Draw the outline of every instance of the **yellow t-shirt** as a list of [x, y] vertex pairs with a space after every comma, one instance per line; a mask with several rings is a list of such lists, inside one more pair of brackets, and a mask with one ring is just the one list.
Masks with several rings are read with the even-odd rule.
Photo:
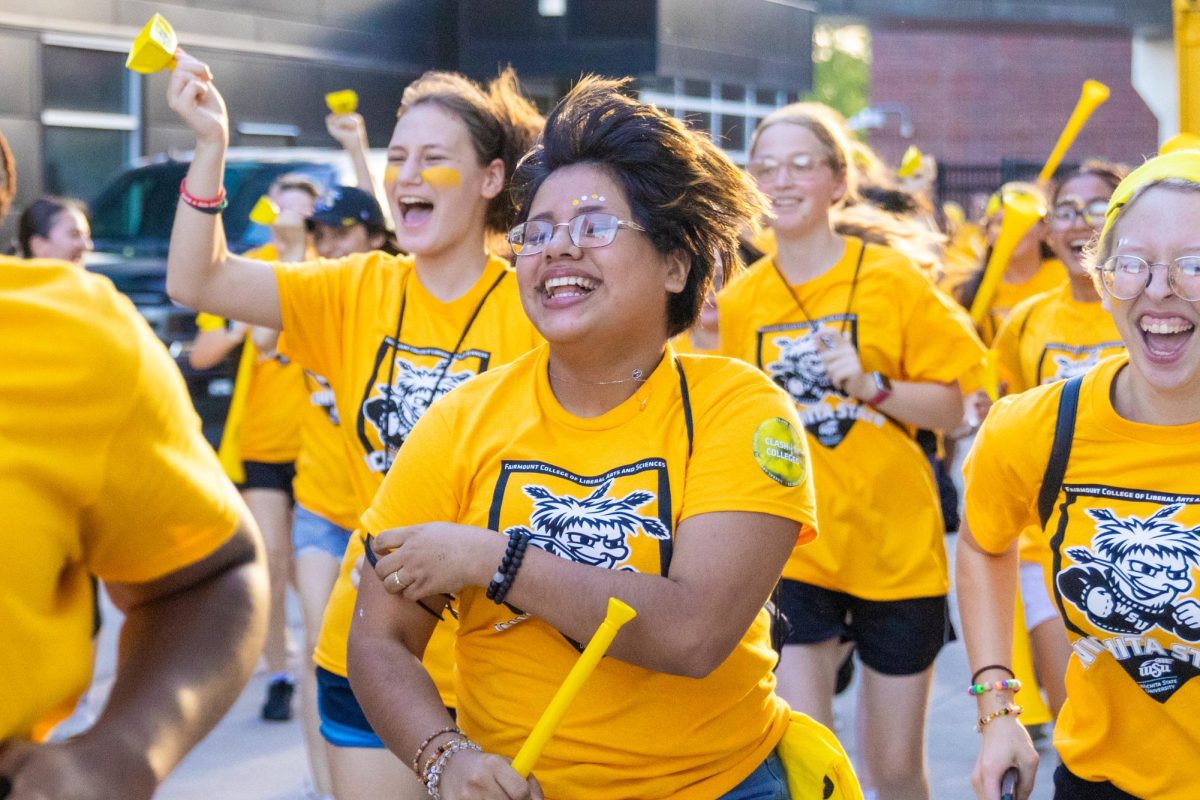
[[[1084, 372], [1102, 359], [1124, 350], [1124, 345], [1110, 314], [1104, 310], [1100, 302], [1079, 302], [1072, 297], [1070, 284], [1066, 283], [1056, 289], [1026, 299], [1013, 308], [997, 334], [993, 347], [998, 352], [998, 375], [1008, 386], [1008, 393], [1015, 394], [1038, 385], [1068, 379]], [[1039, 545], [1035, 527], [1023, 532], [1020, 541], [1020, 559], [1049, 564], [1049, 551]]]
[[[382, 481], [390, 446], [396, 451], [433, 400], [478, 374], [514, 359], [536, 345], [540, 339], [522, 309], [514, 275], [505, 260], [492, 256], [475, 285], [461, 297], [446, 304], [429, 293], [416, 275], [412, 259], [373, 252], [338, 260], [275, 265], [288, 352], [306, 368], [326, 377], [334, 392], [358, 512], [366, 509]], [[350, 575], [363, 551], [361, 537], [352, 536], [326, 611], [314, 659], [324, 669], [345, 677], [346, 646], [356, 594]], [[426, 652], [426, 662], [448, 705], [454, 704], [451, 689], [453, 625], [441, 624]]]
[[[239, 452], [242, 460], [272, 463], [294, 462], [298, 457], [301, 442], [300, 421], [303, 410], [308, 401], [301, 370], [280, 352], [267, 358], [260, 354], [252, 372], [241, 423], [239, 442]], [[219, 330], [227, 322], [217, 315], [202, 313], [197, 315], [197, 328], [202, 331]], [[246, 253], [244, 257], [273, 262], [279, 256], [274, 245], [268, 244]], [[276, 349], [282, 351], [282, 343]]]
[[[668, 575], [672, 541], [681, 521], [702, 513], [749, 510], [794, 520], [799, 541], [815, 535], [812, 488], [798, 420], [789, 399], [749, 367], [721, 357], [679, 356], [682, 379], [671, 350], [634, 396], [600, 417], [585, 419], [570, 414], [556, 401], [547, 380], [548, 348], [543, 347], [509, 366], [483, 376], [436, 404], [417, 426], [362, 522], [368, 533], [428, 521], [450, 521], [507, 533], [515, 528], [529, 530], [534, 545], [565, 559], [602, 568]], [[714, 798], [734, 787], [759, 765], [782, 736], [790, 711], [775, 693], [768, 615], [762, 611], [728, 659], [703, 680], [670, 676], [610, 658], [603, 659], [551, 739], [535, 770], [548, 797], [600, 799]], [[460, 625], [457, 643], [458, 724], [487, 751], [513, 757], [579, 654], [571, 642], [548, 624], [533, 617], [498, 633], [494, 624], [514, 618], [513, 609], [490, 602], [481, 587], [468, 587], [460, 595]], [[689, 401], [694, 430], [690, 457], [685, 406]]]
[[349, 463], [350, 459], [345, 438], [340, 429], [340, 418], [333, 389], [325, 377], [304, 369], [303, 376], [309, 400], [302, 412], [300, 422], [301, 446], [296, 462], [296, 474], [293, 485], [296, 502], [307, 510], [348, 530], [354, 530], [358, 525], [359, 510], [350, 476]]
[[1029, 279], [1021, 283], [1011, 283], [1002, 279], [997, 286], [992, 305], [982, 324], [981, 335], [984, 341], [990, 345], [993, 341], [999, 328], [1012, 309], [1023, 300], [1059, 287], [1068, 281], [1066, 268], [1061, 261], [1051, 258], [1042, 261], [1040, 269]]
[[793, 289], [803, 308], [796, 301], [768, 256], [727, 287], [718, 298], [722, 352], [759, 366], [794, 398], [809, 436], [822, 536], [812, 545], [792, 554], [783, 576], [872, 600], [893, 600], [946, 594], [949, 587], [940, 504], [930, 464], [910, 431], [869, 406], [832, 387], [817, 353], [814, 330], [845, 331], [856, 343], [864, 371], [878, 371], [897, 381], [953, 382], [977, 370], [983, 351], [964, 312], [934, 287], [914, 265], [889, 248], [868, 244], [855, 278], [862, 242], [847, 236], [845, 254], [828, 272]]
[[[1083, 377], [1073, 445], [1063, 483], [1043, 536], [1052, 552], [1050, 587], [1074, 650], [1066, 674], [1067, 700], [1054, 728], [1055, 747], [1069, 770], [1088, 781], [1107, 780], [1134, 796], [1162, 800], [1192, 800], [1200, 796], [1200, 772], [1194, 767], [1200, 743], [1200, 589], [1200, 497], [1193, 465], [1200, 463], [1200, 424], [1157, 426], [1135, 423], [1118, 416], [1109, 398], [1113, 379], [1129, 363], [1124, 355], [1105, 360]], [[1003, 399], [990, 411], [966, 463], [966, 518], [979, 545], [989, 552], [1004, 552], [1025, 526], [1040, 526], [1036, 504], [1050, 452], [1062, 382]]]
[[0, 259], [0, 541], [4, 554], [0, 568], [0, 739], [38, 737], [67, 715], [91, 679], [93, 604], [89, 573], [107, 582], [147, 582], [205, 558], [230, 537], [243, 506], [203, 437], [180, 373], [128, 299], [117, 293], [109, 281], [64, 262]]
[[1056, 289], [1028, 298], [1014, 307], [998, 332], [993, 346], [998, 351], [998, 376], [1008, 384], [1008, 393], [1015, 394], [1041, 384], [1067, 379], [1086, 371], [1102, 359], [1124, 350], [1124, 345], [1110, 314], [1104, 310], [1100, 302], [1081, 302], [1073, 298], [1069, 284], [1062, 284]]

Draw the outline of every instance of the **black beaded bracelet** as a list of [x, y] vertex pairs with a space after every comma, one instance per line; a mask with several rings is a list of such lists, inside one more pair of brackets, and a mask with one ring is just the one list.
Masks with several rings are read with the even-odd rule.
[[1001, 664], [992, 664], [982, 667], [975, 671], [971, 678], [971, 684], [977, 684], [980, 676], [986, 672], [994, 670], [999, 670], [1007, 673], [1010, 677], [1015, 679], [1015, 674], [1011, 668]]
[[504, 555], [498, 568], [487, 588], [487, 597], [498, 604], [502, 604], [507, 594], [510, 589], [523, 560], [524, 554], [531, 537], [529, 533], [524, 531], [518, 531], [511, 534]]

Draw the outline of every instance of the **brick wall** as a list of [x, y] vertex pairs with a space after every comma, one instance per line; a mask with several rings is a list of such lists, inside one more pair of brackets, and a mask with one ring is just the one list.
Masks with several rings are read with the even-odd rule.
[[900, 30], [887, 28], [872, 31], [871, 103], [903, 102], [911, 109], [914, 132], [912, 140], [902, 139], [895, 116], [888, 116], [888, 127], [870, 133], [870, 143], [893, 165], [910, 143], [950, 164], [993, 164], [1006, 157], [1027, 159], [1040, 163], [1047, 157], [1078, 98], [1083, 81], [1089, 77], [1109, 85], [1112, 97], [1093, 114], [1066, 158], [1072, 161], [1096, 155], [1137, 164], [1157, 147], [1157, 121], [1130, 84], [1131, 45], [1128, 36], [1088, 34], [1086, 38], [1059, 31], [1048, 33], [970, 29]]

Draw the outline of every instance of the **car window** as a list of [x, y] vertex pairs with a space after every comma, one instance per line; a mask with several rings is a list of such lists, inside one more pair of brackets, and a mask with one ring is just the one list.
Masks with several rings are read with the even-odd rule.
[[[168, 162], [135, 169], [123, 175], [103, 190], [90, 204], [92, 231], [97, 250], [127, 256], [165, 256], [174, 219], [180, 184], [189, 165], [181, 162]], [[234, 251], [239, 252], [266, 243], [269, 238], [269, 230], [248, 220], [250, 210], [276, 177], [287, 172], [303, 172], [312, 176], [324, 191], [335, 182], [335, 170], [331, 165], [312, 163], [269, 163], [246, 161], [226, 164], [225, 186], [229, 204], [222, 216], [227, 240]]]

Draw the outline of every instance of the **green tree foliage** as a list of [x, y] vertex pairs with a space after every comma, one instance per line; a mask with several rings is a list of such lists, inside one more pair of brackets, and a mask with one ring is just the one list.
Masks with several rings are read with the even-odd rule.
[[864, 26], [842, 26], [818, 25], [813, 31], [814, 89], [804, 98], [824, 103], [836, 109], [848, 118], [869, 105], [870, 63], [870, 34]]

